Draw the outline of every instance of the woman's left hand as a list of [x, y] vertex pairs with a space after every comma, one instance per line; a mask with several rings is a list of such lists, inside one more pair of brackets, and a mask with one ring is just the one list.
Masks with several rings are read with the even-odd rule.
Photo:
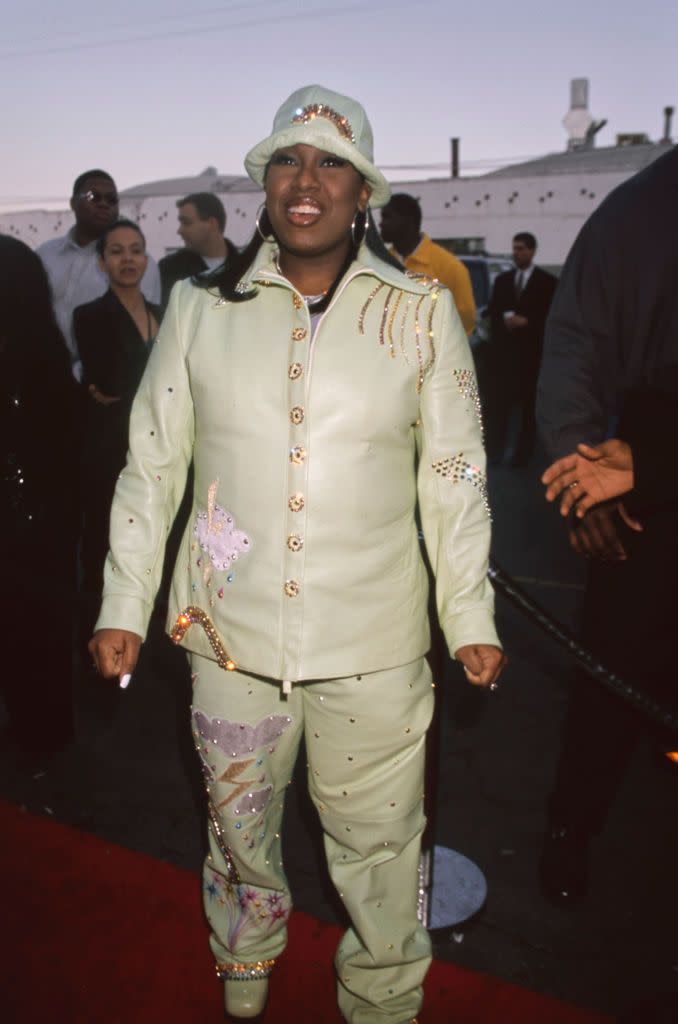
[[507, 662], [507, 658], [501, 649], [493, 645], [485, 644], [474, 644], [460, 647], [455, 653], [455, 659], [461, 663], [468, 679], [471, 684], [487, 688], [496, 689], [497, 685], [496, 681]]

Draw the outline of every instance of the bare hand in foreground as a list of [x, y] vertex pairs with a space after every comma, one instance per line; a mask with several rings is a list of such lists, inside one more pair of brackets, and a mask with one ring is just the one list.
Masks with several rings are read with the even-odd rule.
[[575, 552], [586, 557], [599, 559], [603, 561], [621, 561], [628, 557], [621, 539], [619, 528], [620, 521], [618, 504], [612, 505], [603, 505], [590, 509], [582, 519], [570, 519], [568, 526], [568, 536], [570, 544]]
[[506, 657], [501, 649], [493, 645], [483, 644], [474, 644], [460, 647], [455, 653], [455, 659], [461, 663], [465, 671], [467, 678], [473, 685], [495, 689], [497, 680], [507, 661]]
[[597, 504], [618, 497], [632, 489], [634, 484], [632, 451], [627, 443], [617, 439], [611, 439], [595, 447], [579, 444], [576, 452], [555, 462], [546, 470], [541, 479], [547, 487], [546, 500], [553, 501], [561, 494], [560, 514], [566, 517], [575, 505], [575, 515], [582, 519], [590, 508]]
[[105, 678], [113, 678], [117, 676], [121, 681], [125, 675], [131, 675], [136, 667], [142, 642], [142, 638], [134, 632], [118, 629], [103, 629], [97, 630], [87, 646], [99, 673]]

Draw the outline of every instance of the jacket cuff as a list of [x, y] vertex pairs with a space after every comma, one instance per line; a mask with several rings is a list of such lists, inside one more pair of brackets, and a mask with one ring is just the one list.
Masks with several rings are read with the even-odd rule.
[[502, 649], [502, 645], [498, 637], [494, 624], [494, 618], [491, 611], [483, 609], [474, 609], [454, 616], [441, 624], [451, 657], [454, 658], [456, 652], [459, 648], [467, 645], [482, 644], [492, 645]]
[[146, 636], [152, 608], [140, 598], [126, 595], [113, 595], [109, 594], [104, 596], [99, 617], [95, 626], [95, 630], [107, 628], [127, 630], [138, 635], [144, 640]]

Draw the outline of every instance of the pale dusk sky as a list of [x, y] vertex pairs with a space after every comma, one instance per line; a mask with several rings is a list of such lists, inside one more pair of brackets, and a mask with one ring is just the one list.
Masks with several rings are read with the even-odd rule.
[[44, 0], [0, 0], [3, 31], [0, 46], [1, 111], [0, 209], [67, 201], [75, 175], [90, 166], [100, 166], [112, 172], [120, 188], [155, 179], [195, 174], [211, 164], [226, 174], [243, 174], [242, 158], [249, 147], [269, 132], [275, 109], [294, 88], [316, 81], [362, 101], [374, 128], [376, 159], [391, 179], [446, 176], [449, 167], [450, 137], [460, 136], [462, 173], [473, 173], [504, 162], [564, 149], [567, 137], [561, 122], [568, 108], [570, 78], [590, 79], [590, 110], [595, 119], [609, 119], [598, 136], [598, 145], [613, 144], [617, 132], [647, 132], [652, 140], [662, 136], [664, 105], [678, 105], [678, 7], [661, 0], [587, 0], [558, 3], [528, 0], [513, 4], [491, 0], [462, 4], [441, 0], [418, 4], [393, 2], [298, 3], [293, 0], [197, 1], [189, 15], [181, 0], [120, 0], [116, 3], [70, 0], [47, 6]]

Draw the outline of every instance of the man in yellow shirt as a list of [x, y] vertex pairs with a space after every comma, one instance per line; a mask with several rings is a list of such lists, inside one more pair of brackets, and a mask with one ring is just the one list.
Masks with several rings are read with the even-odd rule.
[[409, 194], [399, 193], [393, 195], [387, 205], [382, 209], [380, 227], [382, 238], [408, 270], [436, 279], [450, 290], [463, 325], [468, 336], [476, 325], [476, 310], [469, 272], [462, 262], [448, 250], [433, 242], [427, 234], [421, 232], [422, 211], [419, 202]]

